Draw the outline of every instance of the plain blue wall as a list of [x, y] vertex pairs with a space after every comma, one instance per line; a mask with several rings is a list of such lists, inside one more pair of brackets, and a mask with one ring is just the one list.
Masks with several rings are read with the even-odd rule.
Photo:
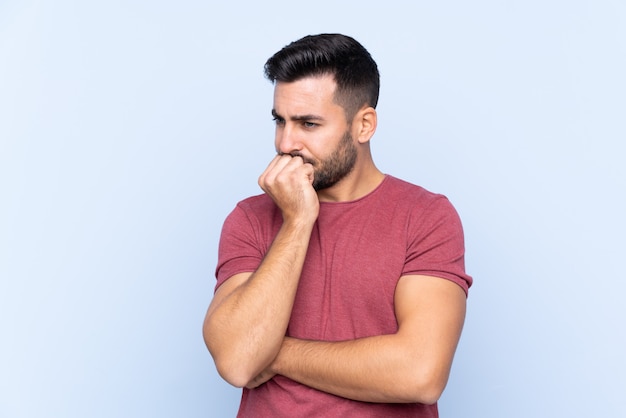
[[239, 199], [260, 192], [255, 180], [272, 156], [271, 85], [261, 76], [264, 60], [287, 43], [309, 33], [342, 32], [358, 38], [376, 58], [382, 75], [378, 133], [373, 140], [374, 159], [382, 170], [450, 196], [465, 224], [468, 272], [474, 276], [467, 321], [446, 393], [439, 404], [443, 417], [625, 417], [624, 275], [621, 269], [626, 252], [626, 152], [626, 4], [618, 1], [449, 1], [398, 6], [383, 1], [295, 3], [291, 2], [117, 1], [2, 1], [0, 8], [0, 417], [229, 417], [236, 412], [240, 392], [219, 379], [201, 337], [201, 323], [212, 294], [217, 243], [223, 219]]

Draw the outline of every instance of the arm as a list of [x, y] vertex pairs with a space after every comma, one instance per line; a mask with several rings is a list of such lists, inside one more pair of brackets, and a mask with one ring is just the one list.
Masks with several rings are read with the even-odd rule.
[[282, 210], [283, 224], [256, 272], [235, 275], [218, 288], [210, 305], [204, 322], [203, 333], [208, 348], [215, 361], [218, 372], [227, 382], [242, 388], [262, 370], [268, 366], [278, 353], [288, 325], [302, 267], [306, 254], [312, 228], [319, 210], [317, 196], [311, 185], [313, 170], [311, 164], [304, 164], [301, 158], [293, 158], [289, 156], [277, 156], [259, 179], [259, 183]]
[[372, 402], [417, 402], [429, 404], [437, 401], [447, 382], [454, 354], [461, 332], [465, 315], [466, 295], [458, 285], [445, 279], [423, 276], [404, 276], [398, 283], [395, 295], [395, 308], [399, 328], [396, 334], [377, 336], [348, 341], [334, 342], [308, 341], [286, 338], [276, 359], [267, 371], [255, 384], [259, 384], [275, 374], [280, 374], [311, 387], [351, 399]]

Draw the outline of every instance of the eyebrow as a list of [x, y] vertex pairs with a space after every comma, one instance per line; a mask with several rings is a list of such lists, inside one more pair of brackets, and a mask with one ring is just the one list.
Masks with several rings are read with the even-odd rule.
[[[324, 119], [323, 117], [318, 115], [312, 114], [306, 114], [302, 115], [295, 115], [289, 118], [290, 120], [295, 121], [308, 121], [312, 120], [323, 121]], [[272, 112], [272, 116], [276, 118], [285, 119], [285, 118], [278, 114], [275, 109], [272, 109], [271, 114]]]

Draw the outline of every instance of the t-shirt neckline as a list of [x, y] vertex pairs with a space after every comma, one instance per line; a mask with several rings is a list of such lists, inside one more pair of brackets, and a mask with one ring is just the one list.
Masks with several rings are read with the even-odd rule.
[[357, 204], [365, 200], [378, 193], [379, 190], [381, 190], [391, 176], [384, 174], [384, 178], [376, 187], [366, 194], [356, 199], [348, 201], [342, 201], [334, 202], [330, 201], [320, 202], [320, 206], [328, 206], [335, 207], [349, 205]]

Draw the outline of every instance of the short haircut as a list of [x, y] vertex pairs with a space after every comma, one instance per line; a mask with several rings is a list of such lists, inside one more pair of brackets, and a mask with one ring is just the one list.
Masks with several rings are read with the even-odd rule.
[[306, 36], [286, 46], [266, 61], [264, 69], [266, 78], [273, 82], [293, 82], [307, 77], [314, 76], [333, 75], [337, 86], [334, 101], [343, 107], [349, 123], [359, 109], [366, 105], [375, 108], [377, 105], [380, 85], [378, 68], [368, 51], [358, 42], [349, 36], [338, 34], [320, 34]]

